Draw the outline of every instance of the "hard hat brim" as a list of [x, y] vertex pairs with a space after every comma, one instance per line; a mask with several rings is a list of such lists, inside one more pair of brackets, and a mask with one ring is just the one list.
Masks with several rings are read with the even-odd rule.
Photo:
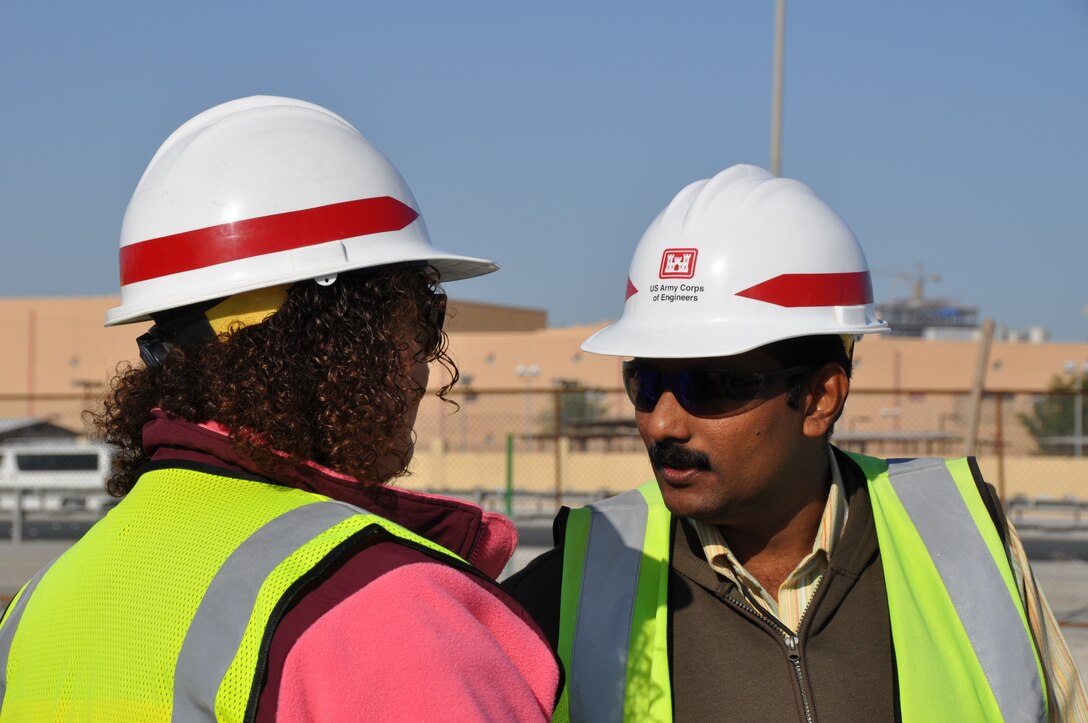
[[656, 328], [639, 325], [633, 328], [621, 320], [598, 331], [585, 340], [580, 347], [584, 352], [602, 355], [639, 358], [682, 359], [712, 358], [738, 355], [777, 341], [794, 338], [823, 335], [858, 335], [874, 333], [885, 333], [890, 330], [885, 321], [876, 321], [867, 325], [815, 327], [810, 324], [782, 325], [770, 328], [768, 324], [739, 324], [735, 322], [720, 322], [710, 327], [705, 323], [662, 326]]
[[[165, 296], [161, 286], [155, 287], [141, 303], [140, 285], [155, 282], [138, 282], [125, 288], [126, 299], [120, 306], [107, 310], [105, 327], [152, 320], [151, 314], [199, 302], [277, 285], [294, 283], [323, 276], [388, 265], [418, 262], [426, 263], [437, 271], [441, 282], [458, 281], [488, 274], [500, 269], [498, 265], [488, 260], [449, 253], [429, 246], [415, 254], [405, 253], [403, 249], [392, 249], [388, 259], [383, 260], [379, 254], [371, 254], [369, 262], [363, 265], [346, 261], [341, 265], [321, 264], [319, 268], [298, 268], [277, 259], [282, 254], [272, 254], [254, 259], [246, 259], [235, 263], [247, 265], [246, 273], [240, 275], [235, 285], [215, 285], [216, 293], [205, 298], [192, 294], [190, 289], [204, 286], [195, 279], [197, 275], [210, 273], [230, 275], [227, 263], [210, 269], [200, 269], [175, 275], [172, 285], [178, 291], [172, 296]], [[281, 272], [278, 276], [269, 272], [268, 266], [278, 266]], [[266, 267], [263, 271], [253, 272], [252, 268], [256, 263]], [[193, 275], [193, 285], [185, 284], [185, 275]]]

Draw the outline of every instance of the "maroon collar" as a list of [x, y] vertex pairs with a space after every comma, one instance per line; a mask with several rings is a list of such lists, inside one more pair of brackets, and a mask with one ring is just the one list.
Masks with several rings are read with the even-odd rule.
[[153, 410], [151, 420], [143, 427], [143, 446], [153, 462], [181, 460], [211, 465], [229, 471], [259, 474], [279, 484], [303, 489], [355, 505], [392, 521], [446, 548], [471, 562], [481, 546], [486, 545], [485, 514], [480, 507], [464, 501], [404, 490], [388, 486], [364, 487], [317, 467], [286, 463], [271, 476], [235, 451], [229, 436], [208, 427], [189, 422], [168, 412]]

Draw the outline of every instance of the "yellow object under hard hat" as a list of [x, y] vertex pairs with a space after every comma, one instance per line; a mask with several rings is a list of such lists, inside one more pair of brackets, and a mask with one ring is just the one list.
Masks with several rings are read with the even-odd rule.
[[290, 284], [282, 284], [232, 295], [207, 308], [197, 305], [172, 317], [156, 319], [156, 324], [137, 339], [141, 358], [148, 367], [160, 366], [175, 346], [196, 343], [200, 340], [214, 337], [220, 341], [226, 340], [230, 334], [242, 328], [262, 323], [282, 307]]
[[281, 308], [286, 299], [287, 290], [292, 284], [283, 284], [236, 294], [231, 296], [205, 312], [209, 324], [217, 335], [222, 338], [239, 329], [261, 323]]

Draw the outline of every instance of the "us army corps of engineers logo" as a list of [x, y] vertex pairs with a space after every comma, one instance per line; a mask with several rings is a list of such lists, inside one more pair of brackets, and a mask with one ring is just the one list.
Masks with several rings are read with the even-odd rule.
[[[692, 279], [695, 273], [698, 249], [694, 248], [670, 248], [663, 251], [659, 273], [659, 279]], [[704, 287], [688, 283], [662, 283], [660, 284], [651, 284], [649, 290], [652, 295], [652, 301], [657, 302], [698, 301], [698, 293], [704, 291]]]
[[659, 275], [661, 279], [672, 278], [693, 278], [695, 270], [698, 250], [694, 248], [674, 248], [667, 249], [663, 252]]

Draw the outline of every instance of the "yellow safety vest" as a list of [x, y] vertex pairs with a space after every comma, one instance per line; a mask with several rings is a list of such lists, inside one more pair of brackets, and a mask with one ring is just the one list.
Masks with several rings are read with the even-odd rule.
[[[1042, 668], [1008, 558], [965, 459], [885, 460], [850, 454], [866, 474], [887, 592], [902, 719], [908, 723], [950, 721], [1047, 720], [1047, 698]], [[654, 481], [637, 489], [570, 513], [566, 527], [560, 617], [559, 655], [566, 669], [566, 682], [554, 721], [671, 721], [672, 706], [667, 647], [667, 604], [671, 516]]]
[[129, 495], [60, 558], [37, 574], [12, 601], [0, 625], [0, 723], [45, 720], [85, 721], [250, 720], [255, 716], [270, 636], [297, 591], [334, 563], [358, 550], [368, 536], [380, 532], [456, 565], [468, 567], [457, 555], [391, 522], [352, 505], [298, 489], [171, 466], [146, 472]]

